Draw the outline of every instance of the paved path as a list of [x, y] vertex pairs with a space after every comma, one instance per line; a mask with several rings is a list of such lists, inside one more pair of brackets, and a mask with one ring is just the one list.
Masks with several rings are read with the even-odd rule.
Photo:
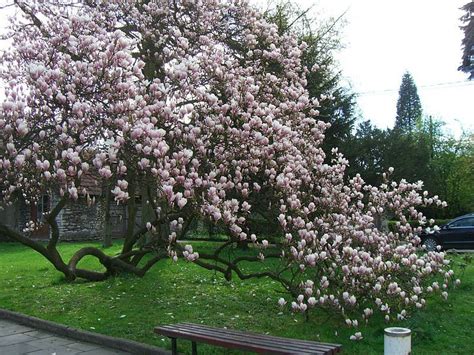
[[111, 355], [115, 354], [120, 355], [131, 354], [95, 344], [83, 342], [70, 338], [58, 336], [52, 333], [36, 329], [9, 321], [0, 319], [0, 355], [18, 355], [22, 354], [35, 355], [70, 355], [74, 354], [89, 355]]

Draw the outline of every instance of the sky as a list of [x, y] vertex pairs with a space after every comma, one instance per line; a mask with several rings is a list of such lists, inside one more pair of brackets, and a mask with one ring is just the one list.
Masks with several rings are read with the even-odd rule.
[[[405, 71], [409, 71], [414, 79], [417, 86], [424, 113], [446, 122], [445, 130], [459, 137], [462, 129], [474, 131], [474, 82], [467, 81], [467, 75], [457, 70], [461, 62], [462, 51], [461, 44], [463, 33], [459, 28], [462, 11], [458, 10], [468, 0], [292, 0], [304, 9], [312, 7], [311, 13], [316, 19], [321, 18], [337, 17], [345, 12], [344, 19], [345, 23], [341, 33], [342, 41], [345, 46], [336, 56], [340, 64], [345, 84], [358, 94], [357, 102], [360, 119], [369, 119], [377, 126], [381, 128], [393, 127], [396, 114], [396, 103], [402, 76]], [[0, 11], [0, 33], [6, 22], [5, 11]], [[250, 0], [258, 6], [265, 6], [268, 0]], [[0, 41], [0, 48], [6, 45], [5, 41]]]
[[[474, 81], [468, 83], [467, 75], [456, 70], [461, 63], [462, 52], [461, 43], [464, 34], [459, 28], [461, 23], [459, 19], [464, 13], [458, 9], [468, 0], [293, 0], [304, 9], [312, 6], [312, 14], [317, 18], [337, 17], [345, 12], [344, 19], [346, 24], [342, 29], [342, 41], [345, 46], [336, 56], [346, 82], [358, 96], [357, 102], [361, 118], [370, 120], [377, 126], [381, 128], [393, 127], [396, 115], [396, 103], [403, 73], [409, 70], [417, 86], [424, 114], [429, 115], [446, 122], [445, 130], [459, 137], [462, 128], [474, 130]], [[265, 0], [252, 0], [258, 5], [266, 4]]]

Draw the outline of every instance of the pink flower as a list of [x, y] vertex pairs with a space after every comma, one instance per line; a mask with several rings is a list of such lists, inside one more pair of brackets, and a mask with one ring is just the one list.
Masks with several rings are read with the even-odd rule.
[[285, 306], [287, 302], [286, 301], [284, 298], [280, 298], [278, 301], [279, 306], [281, 307]]
[[357, 341], [362, 340], [363, 338], [362, 334], [360, 333], [362, 332], [356, 332], [355, 334], [350, 336], [350, 340]]
[[[220, 225], [233, 243], [249, 239], [259, 262], [265, 262], [264, 249], [269, 247], [268, 240], [257, 241], [255, 219], [260, 211], [277, 226], [272, 233], [283, 242], [277, 254], [286, 271], [280, 274], [287, 289], [299, 290], [291, 309], [304, 312], [320, 303], [344, 315], [370, 299], [390, 320], [390, 314], [403, 314], [400, 310], [409, 306], [424, 307], [423, 293], [441, 289], [443, 297], [447, 298], [448, 282], [455, 279], [443, 252], [419, 253], [421, 227], [412, 228], [409, 221], [417, 221], [422, 226], [434, 223], [419, 211], [427, 205], [442, 207], [446, 203], [424, 191], [422, 182], [392, 181], [394, 169], [390, 167], [379, 186], [368, 185], [359, 174], [347, 178], [348, 162], [336, 146], [330, 153], [322, 150], [329, 125], [316, 117], [319, 105], [335, 98], [329, 93], [308, 93], [308, 68], [303, 68], [307, 47], [291, 33], [283, 35], [258, 12], [244, 1], [204, 1], [203, 7], [186, 0], [171, 10], [167, 2], [151, 2], [138, 11], [135, 2], [100, 2], [100, 6], [82, 5], [70, 13], [61, 2], [35, 1], [34, 8], [50, 31], [44, 33], [24, 24], [31, 22], [28, 14], [18, 10], [19, 19], [10, 25], [14, 40], [0, 62], [3, 68], [2, 79], [6, 84], [4, 102], [0, 107], [0, 140], [4, 146], [0, 160], [0, 181], [2, 201], [10, 205], [18, 195], [28, 202], [36, 202], [45, 192], [56, 191], [71, 201], [93, 191], [87, 180], [97, 181], [97, 188], [107, 187], [117, 204], [128, 204], [149, 189], [153, 213], [145, 227], [150, 231], [163, 223], [169, 223], [169, 234], [156, 236], [157, 246], [175, 261], [180, 250], [186, 260], [194, 263], [200, 256], [190, 245], [182, 250], [176, 239], [186, 237], [183, 216], [194, 215]], [[398, 220], [391, 232], [376, 229], [377, 218], [383, 214]], [[124, 23], [136, 24], [133, 37], [116, 29]], [[373, 308], [365, 308], [361, 318], [368, 321]], [[188, 27], [185, 21], [196, 18], [204, 21]], [[148, 26], [158, 18], [167, 18], [160, 26]], [[266, 263], [262, 268], [274, 272], [275, 263]], [[229, 40], [242, 41], [242, 46], [229, 46]], [[278, 67], [277, 71], [268, 70], [268, 61]], [[362, 339], [362, 335], [355, 333], [354, 340]], [[358, 325], [358, 320], [350, 321], [351, 326]], [[150, 47], [150, 53], [141, 49]]]
[[187, 203], [187, 199], [185, 198], [179, 198], [177, 203], [179, 208], [182, 209]]

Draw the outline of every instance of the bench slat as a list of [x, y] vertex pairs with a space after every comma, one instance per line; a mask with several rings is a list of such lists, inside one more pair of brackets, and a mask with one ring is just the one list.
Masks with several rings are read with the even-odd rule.
[[271, 344], [278, 344], [287, 348], [291, 347], [296, 348], [325, 351], [334, 349], [337, 344], [319, 343], [320, 342], [309, 341], [271, 336], [265, 334], [251, 333], [235, 330], [216, 328], [187, 323], [184, 323], [187, 329], [195, 329], [202, 332], [204, 327], [212, 336], [218, 334], [222, 337], [234, 336], [235, 337], [241, 338], [258, 343], [264, 342]]
[[180, 330], [171, 332], [177, 336], [183, 338], [188, 338], [192, 341], [191, 336], [197, 339], [205, 339], [206, 340], [210, 338], [217, 340], [215, 341], [223, 342], [227, 344], [232, 343], [238, 344], [240, 347], [244, 344], [252, 349], [263, 348], [274, 351], [278, 350], [283, 353], [294, 353], [323, 354], [327, 353], [327, 349], [311, 348], [307, 346], [301, 346], [289, 344], [280, 344], [263, 340], [261, 341], [250, 340], [240, 336], [237, 337], [232, 335], [220, 336], [210, 333], [205, 333], [192, 330], [182, 331]]
[[211, 344], [230, 348], [248, 350], [259, 352], [271, 352], [275, 354], [334, 354], [340, 351], [341, 346], [338, 344], [321, 343], [295, 339], [282, 338], [255, 333], [249, 333], [241, 331], [210, 327], [208, 326], [189, 323], [179, 323], [181, 324], [167, 325], [155, 328], [155, 332], [173, 338], [182, 338], [193, 341], [200, 342], [205, 342]]
[[178, 333], [174, 331], [169, 332], [165, 330], [162, 330], [157, 332], [168, 337], [173, 338], [179, 338], [188, 340], [196, 342], [202, 342], [231, 349], [236, 349], [252, 351], [260, 353], [269, 353], [281, 355], [290, 354], [311, 354], [322, 355], [326, 353], [322, 352], [308, 352], [297, 350], [299, 351], [290, 351], [287, 349], [279, 349], [274, 347], [270, 347], [263, 345], [258, 346], [253, 343], [249, 344], [244, 342], [240, 340], [219, 339], [213, 336], [209, 335], [206, 336], [197, 334], [185, 333]]
[[276, 342], [281, 341], [285, 343], [289, 343], [303, 345], [315, 346], [328, 349], [340, 348], [342, 346], [338, 344], [326, 343], [305, 340], [289, 338], [285, 338], [263, 334], [242, 331], [238, 330], [230, 329], [216, 328], [205, 325], [201, 325], [190, 323], [180, 323], [181, 325], [185, 325], [195, 329], [207, 328], [210, 331], [224, 333], [234, 334], [243, 336], [246, 338], [254, 338], [258, 340], [262, 339], [262, 338]]

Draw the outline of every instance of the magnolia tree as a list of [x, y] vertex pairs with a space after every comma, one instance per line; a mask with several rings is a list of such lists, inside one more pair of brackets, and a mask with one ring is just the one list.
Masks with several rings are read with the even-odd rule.
[[[141, 276], [161, 258], [182, 258], [206, 268], [222, 272], [228, 280], [235, 274], [240, 278], [270, 277], [287, 289], [292, 310], [305, 312], [314, 307], [332, 307], [353, 327], [377, 310], [389, 318], [404, 318], [412, 307], [424, 307], [426, 294], [439, 290], [445, 298], [452, 274], [442, 252], [416, 253], [421, 241], [407, 220], [417, 220], [422, 226], [428, 223], [416, 207], [443, 203], [422, 190], [422, 183], [391, 182], [389, 171], [384, 184], [377, 187], [366, 185], [360, 176], [345, 178], [347, 162], [335, 148], [330, 158], [320, 148], [327, 124], [317, 119], [319, 102], [308, 97], [306, 76], [318, 68], [304, 68], [300, 62], [306, 46], [290, 34], [282, 35], [253, 8], [241, 0], [224, 2], [213, 0], [135, 2], [131, 1], [14, 1], [20, 14], [11, 23], [12, 48], [1, 54], [1, 73], [6, 97], [0, 110], [0, 189], [4, 205], [22, 199], [28, 204], [35, 204], [43, 193], [57, 193], [61, 198], [40, 223], [50, 225], [51, 236], [46, 246], [32, 239], [30, 233], [41, 225], [32, 222], [21, 232], [0, 224], [1, 233], [42, 253], [67, 279], [101, 280], [125, 271]], [[120, 254], [111, 256], [94, 247], [80, 248], [69, 261], [62, 258], [56, 247], [61, 238], [56, 217], [67, 204], [82, 197], [92, 200], [80, 180], [91, 175], [103, 186], [109, 186], [115, 202], [126, 205], [132, 222], [136, 216], [135, 196], [145, 188], [151, 215], [147, 225], [138, 230], [130, 223]], [[202, 253], [180, 243], [194, 218], [203, 218], [225, 227], [229, 239], [210, 253]], [[257, 214], [276, 226], [272, 244], [253, 232], [250, 221]], [[374, 227], [377, 214], [392, 213], [400, 220], [396, 232], [383, 232]], [[82, 269], [77, 264], [86, 256], [96, 257], [105, 267], [105, 272]], [[222, 254], [240, 242], [252, 246], [244, 256], [230, 258]], [[258, 272], [246, 273], [241, 266], [252, 261], [261, 266]], [[137, 241], [145, 234], [151, 235], [144, 244]], [[432, 284], [426, 283], [438, 274], [440, 279]], [[332, 99], [322, 94], [319, 101]]]

